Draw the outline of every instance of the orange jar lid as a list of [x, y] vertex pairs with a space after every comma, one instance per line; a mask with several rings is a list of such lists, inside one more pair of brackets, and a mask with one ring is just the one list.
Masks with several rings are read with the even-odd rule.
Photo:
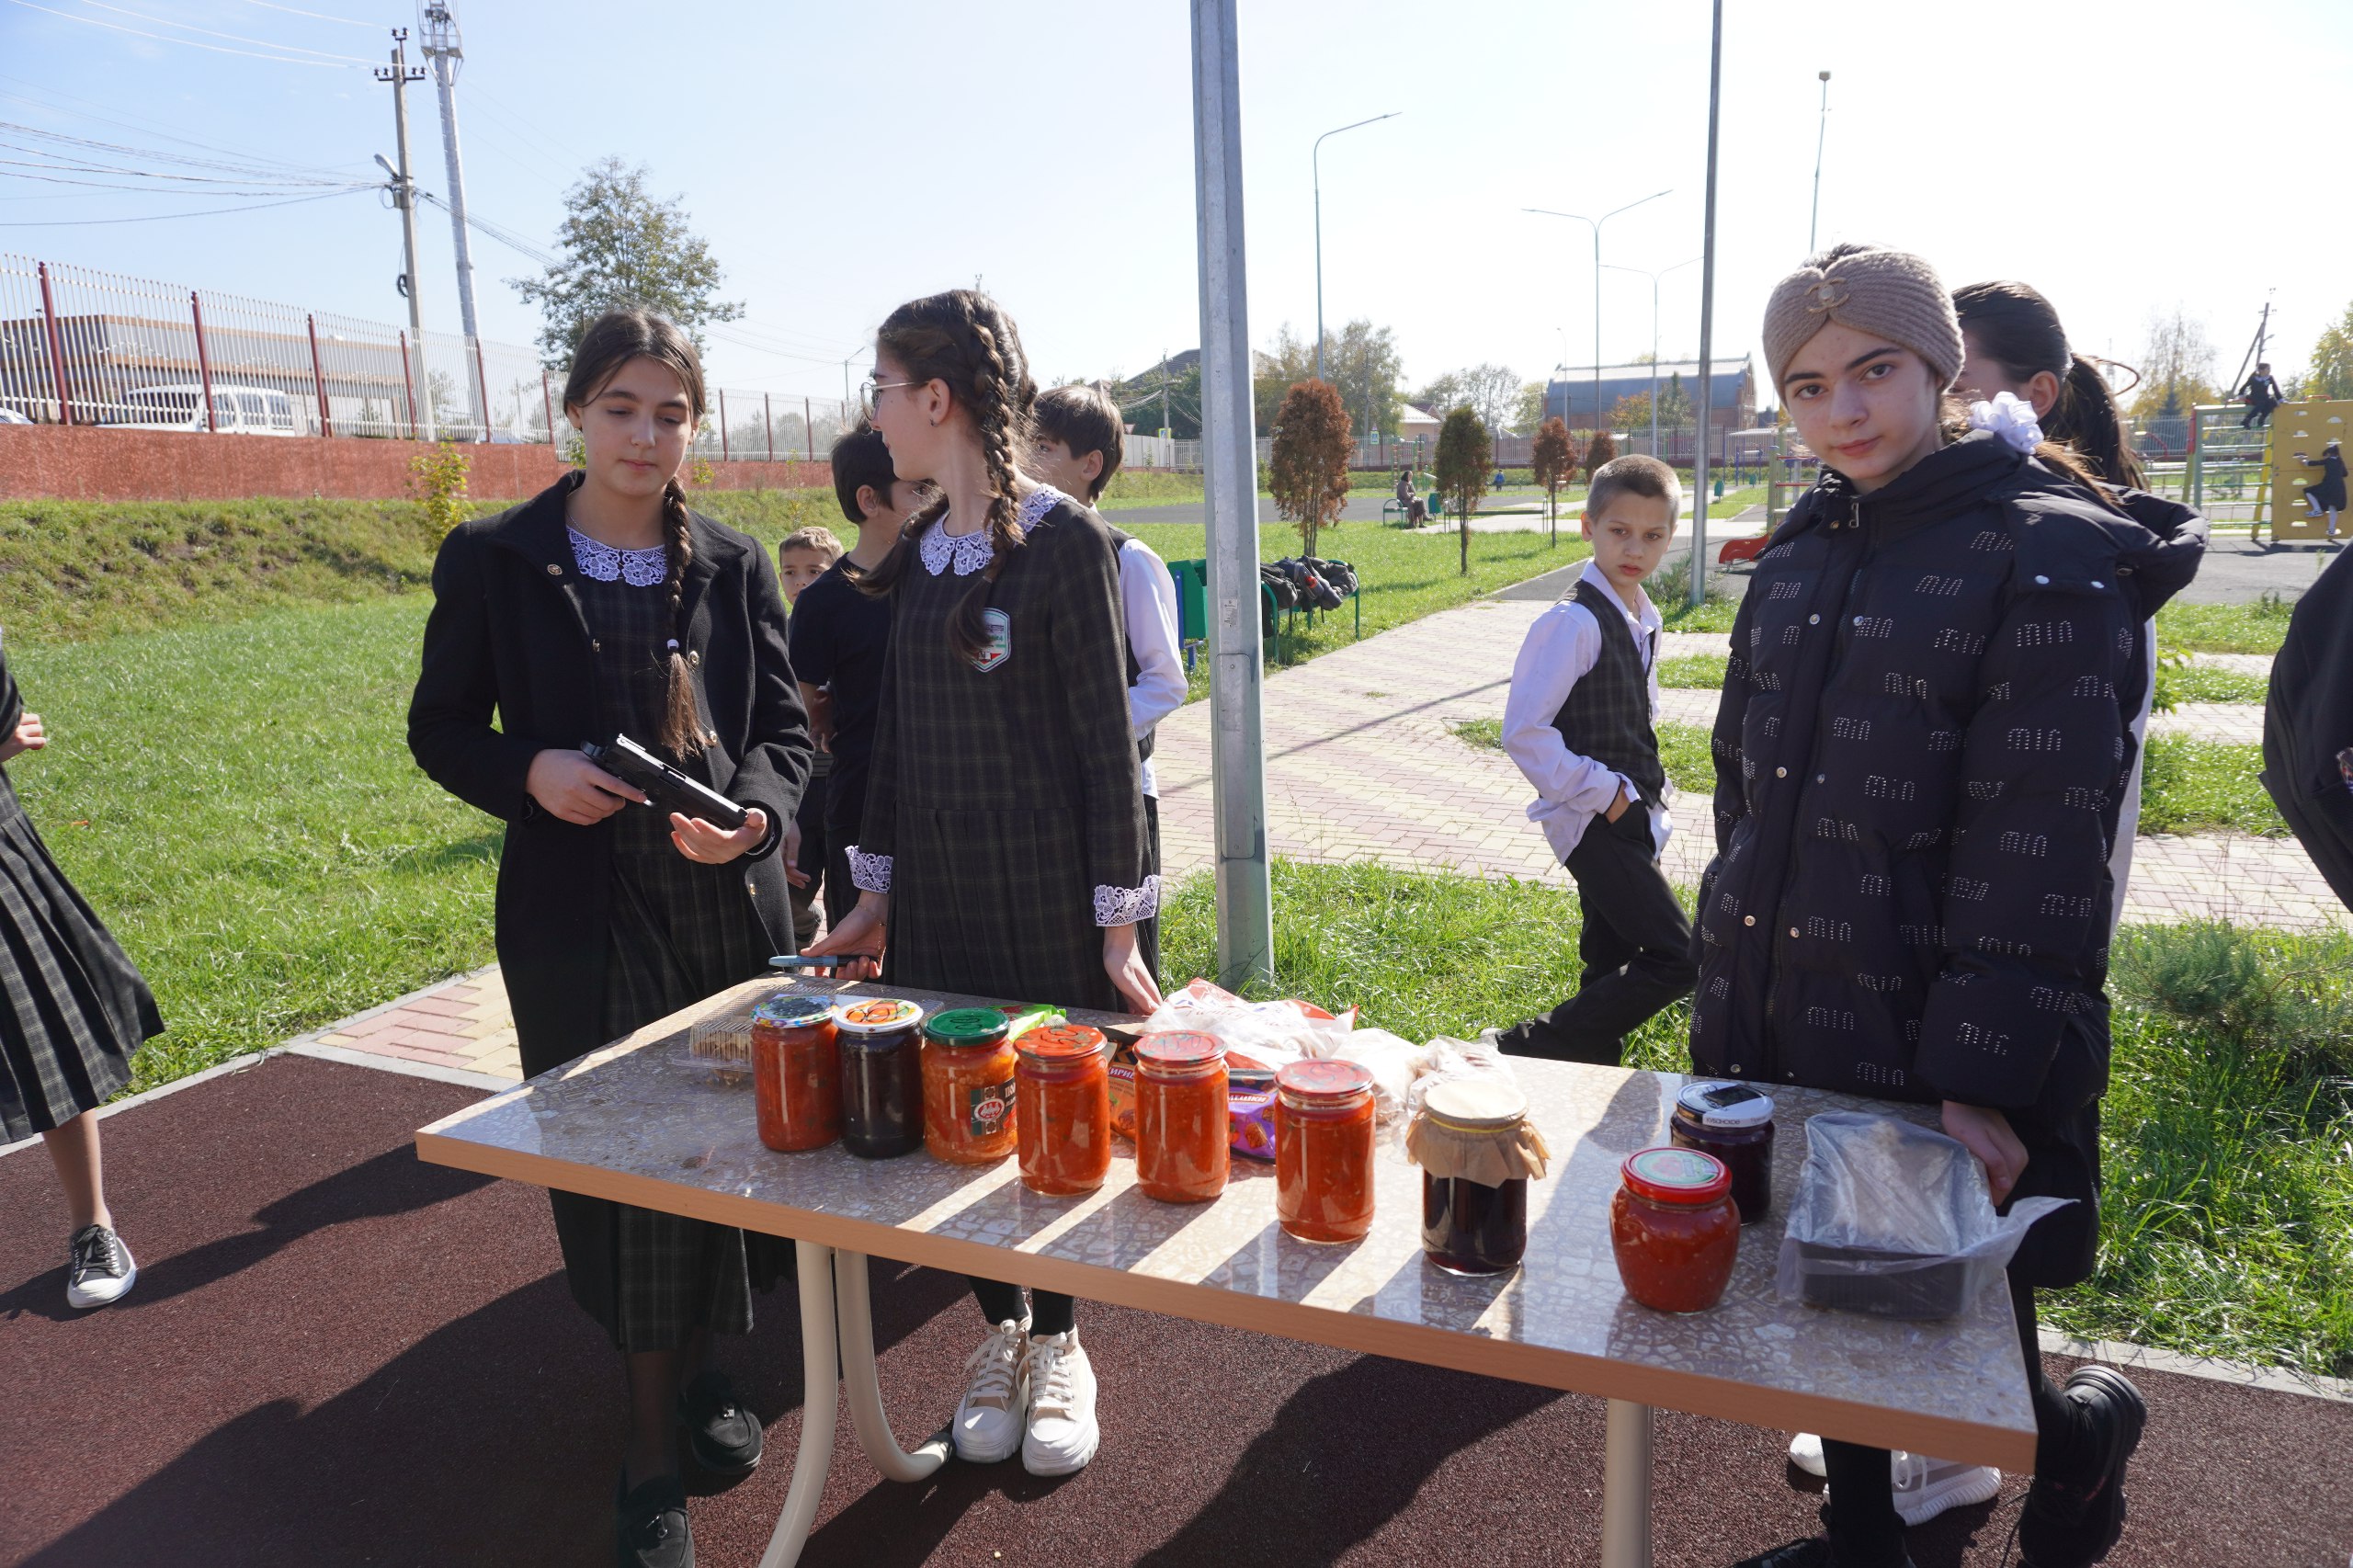
[[1198, 1031], [1167, 1031], [1146, 1035], [1136, 1044], [1135, 1054], [1139, 1066], [1145, 1071], [1190, 1074], [1222, 1062], [1225, 1048], [1215, 1037]]
[[1089, 1026], [1065, 1023], [1035, 1028], [1023, 1034], [1017, 1042], [1017, 1052], [1023, 1058], [1041, 1065], [1067, 1066], [1083, 1064], [1086, 1059], [1105, 1053], [1108, 1042], [1101, 1031]]

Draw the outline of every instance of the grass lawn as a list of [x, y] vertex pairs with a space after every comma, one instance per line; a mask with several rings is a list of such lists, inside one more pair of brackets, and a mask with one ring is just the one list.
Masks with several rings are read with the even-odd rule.
[[[2353, 939], [2195, 926], [2132, 928], [2120, 946], [2114, 988], [2115, 1072], [2104, 1115], [2106, 1195], [2100, 1272], [2086, 1287], [2045, 1296], [2044, 1322], [2075, 1333], [2273, 1362], [2338, 1377], [2353, 1373]], [[1361, 1019], [1417, 1040], [1507, 1024], [1552, 1006], [1576, 983], [1576, 900], [1563, 887], [1407, 872], [1369, 864], [1329, 866], [1278, 862], [1274, 872], [1277, 994], [1362, 1007]], [[1188, 881], [1163, 916], [1168, 976], [1214, 972], [1213, 884], [1204, 874]], [[1630, 1043], [1629, 1064], [1670, 1072], [1687, 1065], [1688, 1011], [1681, 1004], [1651, 1021]]]
[[2168, 665], [2163, 658], [2172, 651], [2166, 649], [2161, 656], [2156, 677], [2157, 699], [2168, 707], [2185, 703], [2264, 703], [2268, 697], [2268, 678], [2213, 665], [2187, 664]]
[[2235, 604], [2199, 604], [2172, 601], [2158, 612], [2156, 621], [2159, 642], [2165, 648], [2198, 652], [2244, 653], [2276, 653], [2283, 640], [2294, 605], [2273, 593], [2256, 601]]
[[[1663, 768], [1678, 791], [1711, 792], [1715, 785], [1709, 731], [1698, 726], [1668, 722], [1656, 726]], [[1501, 721], [1480, 719], [1453, 725], [1452, 733], [1468, 744], [1501, 750]]]

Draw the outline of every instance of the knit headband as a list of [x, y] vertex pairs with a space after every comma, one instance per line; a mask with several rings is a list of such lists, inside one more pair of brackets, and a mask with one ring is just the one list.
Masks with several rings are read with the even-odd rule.
[[1778, 283], [1767, 309], [1763, 336], [1769, 374], [1778, 392], [1792, 357], [1826, 325], [1833, 322], [1895, 343], [1918, 354], [1935, 375], [1939, 391], [1949, 388], [1957, 378], [1965, 352], [1952, 300], [1931, 265], [1922, 257], [1900, 251], [1872, 248], [1829, 255], [1818, 265], [1802, 266]]

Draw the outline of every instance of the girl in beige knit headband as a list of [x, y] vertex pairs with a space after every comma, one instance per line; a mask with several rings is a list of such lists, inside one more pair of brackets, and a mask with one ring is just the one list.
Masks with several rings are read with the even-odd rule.
[[[2148, 679], [2139, 640], [2147, 619], [2195, 570], [2196, 551], [2171, 548], [2095, 494], [2066, 452], [2042, 447], [2030, 416], [2006, 407], [1983, 429], [1949, 417], [1946, 396], [1965, 357], [1952, 302], [1930, 264], [1901, 251], [1842, 244], [1782, 279], [1766, 311], [1765, 356], [1793, 424], [1824, 467], [1763, 552], [1739, 609], [1714, 737], [1718, 848], [1699, 900], [1701, 968], [1691, 1021], [1694, 1066], [1711, 1076], [1821, 1088], [1936, 1107], [1945, 1131], [1978, 1156], [1992, 1202], [2061, 1199], [2030, 1227], [2008, 1277], [2040, 1443], [2019, 1537], [2032, 1568], [2071, 1568], [2101, 1561], [2122, 1528], [2122, 1474], [2145, 1417], [2139, 1393], [2112, 1369], [2085, 1368], [2059, 1390], [2040, 1369], [2033, 1290], [2078, 1283], [2091, 1272], [2097, 1233], [2098, 1108], [2108, 1072], [2109, 839], [2137, 745], [2128, 724]], [[1904, 1568], [1904, 1525], [1948, 1504], [1932, 1488], [1985, 1482], [1975, 1467], [1896, 1469], [1888, 1452], [1826, 1433], [1827, 1532], [1754, 1559], [1743, 1568]]]

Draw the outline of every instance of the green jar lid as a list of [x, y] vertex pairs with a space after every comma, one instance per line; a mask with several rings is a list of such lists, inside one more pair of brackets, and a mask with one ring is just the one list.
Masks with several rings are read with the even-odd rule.
[[926, 1038], [949, 1047], [976, 1047], [996, 1044], [1006, 1036], [1009, 1019], [1001, 1011], [992, 1008], [973, 1007], [946, 1010], [933, 1016], [923, 1027]]

